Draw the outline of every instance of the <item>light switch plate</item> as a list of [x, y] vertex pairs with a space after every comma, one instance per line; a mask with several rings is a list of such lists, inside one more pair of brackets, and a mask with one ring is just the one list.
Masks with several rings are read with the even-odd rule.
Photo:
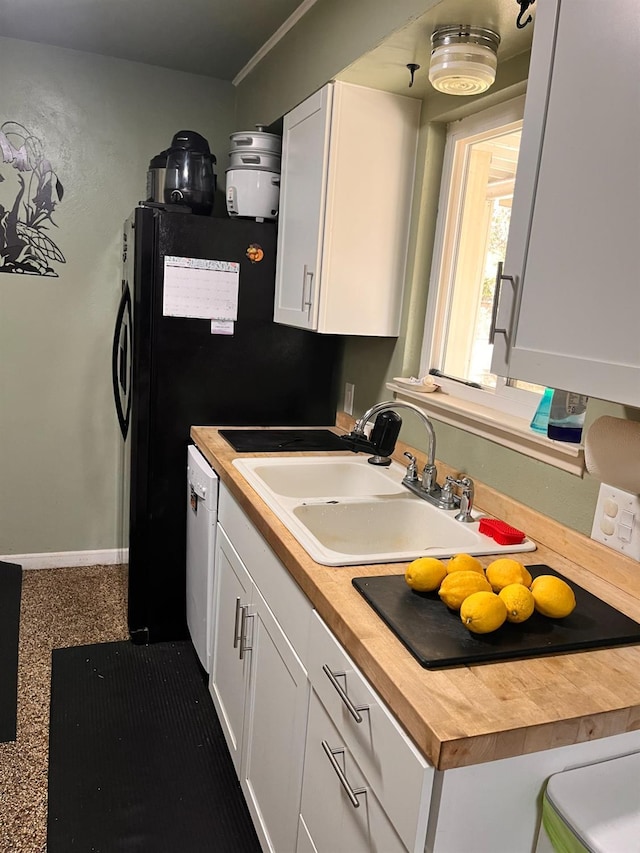
[[629, 493], [603, 483], [600, 487], [591, 534], [591, 538], [640, 562], [640, 496]]

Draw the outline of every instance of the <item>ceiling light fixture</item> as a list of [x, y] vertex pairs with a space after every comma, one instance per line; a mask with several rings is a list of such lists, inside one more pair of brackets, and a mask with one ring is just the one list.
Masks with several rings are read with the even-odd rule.
[[448, 94], [462, 96], [476, 95], [485, 91], [492, 85], [495, 79], [497, 64], [497, 51], [500, 41], [500, 36], [492, 30], [480, 27], [460, 25], [449, 25], [436, 28], [431, 37], [432, 48], [429, 72], [429, 80], [436, 90]]

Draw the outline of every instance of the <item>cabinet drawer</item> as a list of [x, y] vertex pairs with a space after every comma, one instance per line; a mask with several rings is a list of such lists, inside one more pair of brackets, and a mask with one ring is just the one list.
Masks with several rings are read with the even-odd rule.
[[298, 829], [297, 853], [400, 853], [406, 853], [406, 848], [397, 830], [393, 825], [364, 771], [359, 765], [316, 695], [312, 692], [310, 702], [301, 811]]
[[[409, 850], [423, 850], [434, 769], [420, 753], [324, 623], [314, 610], [310, 625], [308, 671], [312, 686], [347, 746], [365, 775], [369, 784]], [[352, 706], [354, 714], [349, 710], [348, 703]], [[354, 717], [359, 714], [361, 723]]]
[[312, 609], [310, 602], [256, 529], [225, 486], [221, 482], [218, 521], [241, 559], [247, 568], [252, 578], [302, 662], [306, 666], [305, 656], [308, 645], [308, 635]]

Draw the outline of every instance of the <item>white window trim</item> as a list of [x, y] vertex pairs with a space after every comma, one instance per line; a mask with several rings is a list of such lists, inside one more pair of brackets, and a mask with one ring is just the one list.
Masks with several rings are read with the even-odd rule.
[[[578, 476], [583, 476], [585, 469], [583, 445], [554, 441], [532, 430], [529, 425], [530, 420], [475, 402], [456, 393], [452, 394], [448, 389], [452, 384], [437, 377], [436, 382], [441, 385], [438, 391], [430, 393], [413, 391], [392, 381], [386, 384], [386, 388], [393, 392], [395, 399], [412, 402], [420, 407], [432, 419], [458, 428]], [[482, 394], [475, 389], [465, 389], [463, 393], [471, 391]]]
[[[479, 114], [470, 116], [449, 126], [442, 173], [448, 179], [442, 181], [439, 199], [439, 211], [447, 211], [450, 201], [450, 182], [456, 143], [459, 139], [485, 132], [497, 126], [510, 124], [522, 120], [525, 95], [505, 103], [488, 109]], [[421, 359], [421, 376], [427, 374], [433, 365], [435, 328], [438, 311], [438, 296], [440, 272], [443, 260], [446, 229], [446, 216], [439, 216], [435, 234], [433, 259], [430, 278]], [[535, 411], [540, 395], [507, 386], [506, 380], [498, 379], [496, 390], [467, 389], [475, 391], [475, 401], [483, 405], [504, 412], [518, 412], [521, 417], [526, 417], [526, 413]], [[454, 383], [449, 393], [455, 394], [463, 399], [468, 398], [466, 392], [456, 391], [455, 386], [466, 387], [460, 383]]]
[[[439, 377], [431, 377], [439, 386], [439, 392], [428, 394], [414, 391], [390, 381], [386, 386], [399, 399], [406, 399], [419, 405], [433, 418], [579, 476], [583, 475], [585, 469], [583, 446], [553, 441], [529, 427], [541, 396], [515, 387], [507, 387], [506, 379], [499, 377], [496, 391], [474, 388], [457, 381]], [[481, 133], [498, 125], [506, 125], [522, 119], [524, 100], [523, 96], [462, 120], [451, 126], [443, 163], [443, 177], [451, 174], [455, 145], [458, 138]], [[435, 324], [437, 314], [439, 277], [443, 254], [445, 233], [445, 216], [440, 216], [437, 223], [425, 323], [420, 376], [427, 375], [432, 365]], [[443, 180], [439, 200], [439, 210], [446, 210], [449, 202], [450, 184]]]

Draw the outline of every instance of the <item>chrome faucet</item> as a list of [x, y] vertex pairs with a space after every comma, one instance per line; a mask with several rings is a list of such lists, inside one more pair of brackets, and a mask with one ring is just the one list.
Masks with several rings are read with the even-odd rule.
[[366, 412], [362, 416], [356, 423], [352, 434], [360, 436], [365, 436], [365, 428], [367, 423], [382, 412], [387, 410], [394, 411], [399, 408], [405, 408], [413, 411], [420, 417], [423, 422], [428, 434], [427, 464], [424, 469], [433, 468], [435, 473], [435, 452], [436, 440], [434, 428], [428, 416], [419, 408], [413, 404], [397, 401], [388, 401], [375, 404]]
[[408, 409], [415, 412], [421, 420], [427, 432], [427, 461], [419, 477], [415, 458], [412, 454], [404, 453], [409, 457], [410, 461], [402, 484], [420, 497], [429, 501], [443, 508], [450, 509], [457, 508], [459, 501], [451, 489], [442, 496], [442, 490], [437, 481], [437, 470], [435, 462], [436, 444], [436, 438], [433, 426], [428, 416], [418, 407], [410, 403], [395, 401], [388, 401], [375, 404], [358, 420], [351, 435], [364, 437], [366, 424], [385, 410]]
[[[437, 470], [435, 462], [436, 444], [435, 432], [432, 423], [423, 410], [412, 404], [398, 401], [389, 401], [375, 404], [359, 418], [350, 436], [356, 441], [360, 439], [366, 441], [365, 428], [368, 422], [384, 411], [402, 408], [414, 411], [424, 424], [428, 437], [426, 462], [419, 476], [416, 457], [408, 452], [403, 453], [409, 460], [402, 484], [419, 497], [445, 510], [459, 510], [455, 517], [459, 522], [474, 522], [472, 514], [474, 495], [474, 483], [469, 477], [456, 478], [448, 475], [441, 487], [437, 482]], [[461, 490], [460, 497], [456, 493], [457, 488]]]

